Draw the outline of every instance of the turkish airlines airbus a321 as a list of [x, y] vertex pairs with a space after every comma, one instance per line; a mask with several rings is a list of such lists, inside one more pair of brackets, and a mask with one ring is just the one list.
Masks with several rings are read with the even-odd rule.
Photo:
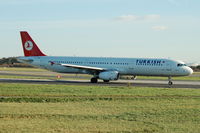
[[21, 33], [20, 31], [24, 53], [25, 57], [18, 57], [18, 60], [24, 63], [27, 63], [34, 66], [53, 71], [61, 73], [67, 73], [86, 74], [94, 75], [91, 79], [91, 83], [97, 83], [99, 78], [105, 82], [108, 82], [112, 80], [118, 80], [119, 75], [123, 75], [142, 76], [161, 76], [168, 77], [168, 84], [173, 85], [171, 77], [182, 76], [187, 76], [192, 74], [194, 71], [183, 62], [169, 59], [149, 58], [113, 58], [91, 57], [68, 57], [48, 56], [43, 53], [32, 39], [27, 32], [23, 31]]

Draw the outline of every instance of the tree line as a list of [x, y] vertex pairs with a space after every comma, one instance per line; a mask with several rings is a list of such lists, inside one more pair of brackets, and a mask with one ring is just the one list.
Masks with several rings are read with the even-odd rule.
[[0, 61], [0, 67], [33, 67], [33, 66], [19, 62], [16, 57], [10, 57], [6, 58], [1, 58]]

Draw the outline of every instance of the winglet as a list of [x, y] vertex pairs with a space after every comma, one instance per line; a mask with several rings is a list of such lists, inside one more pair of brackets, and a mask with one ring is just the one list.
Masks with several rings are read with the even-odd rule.
[[42, 52], [41, 51], [36, 44], [29, 35], [26, 31], [22, 31], [20, 32], [21, 36], [22, 43], [24, 54], [24, 56], [47, 56]]

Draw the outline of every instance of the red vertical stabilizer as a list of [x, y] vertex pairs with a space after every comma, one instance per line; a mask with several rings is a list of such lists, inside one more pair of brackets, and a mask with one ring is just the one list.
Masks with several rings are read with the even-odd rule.
[[21, 36], [22, 44], [24, 52], [24, 56], [45, 56], [47, 55], [43, 54], [36, 44], [29, 35], [26, 31], [22, 31], [20, 32]]

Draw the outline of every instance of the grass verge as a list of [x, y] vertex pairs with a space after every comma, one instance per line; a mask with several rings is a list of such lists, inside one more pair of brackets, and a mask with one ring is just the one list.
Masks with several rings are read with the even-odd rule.
[[18, 84], [0, 83], [0, 131], [3, 132], [81, 132], [79, 133], [88, 132], [127, 132], [125, 133], [138, 132], [144, 133], [151, 132], [161, 132], [165, 133], [172, 132], [191, 132], [196, 133], [200, 131], [200, 116], [198, 115], [200, 111], [200, 89], [149, 88], [141, 87], [120, 87], [98, 86], [59, 85]]

